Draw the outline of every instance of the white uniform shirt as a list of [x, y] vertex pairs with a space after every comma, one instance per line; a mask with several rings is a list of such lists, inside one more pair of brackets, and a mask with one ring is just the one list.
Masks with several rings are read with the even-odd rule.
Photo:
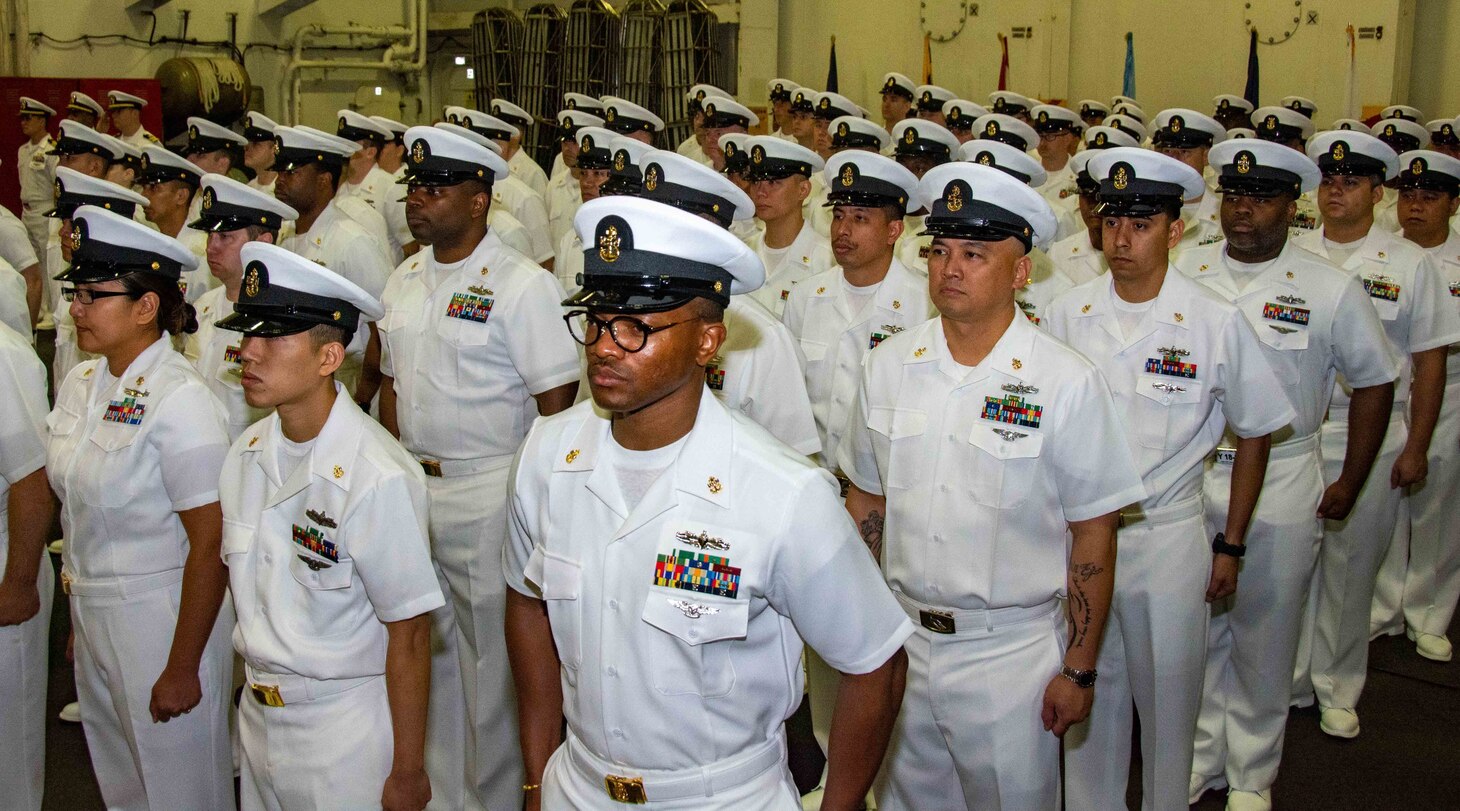
[[[7, 262], [16, 270], [23, 270], [39, 262], [24, 223], [6, 208], [0, 205], [0, 258]], [[50, 210], [49, 204], [37, 213], [43, 213]]]
[[535, 423], [514, 465], [504, 569], [509, 587], [545, 601], [562, 667], [563, 704], [569, 730], [594, 753], [634, 770], [699, 768], [778, 741], [785, 721], [803, 698], [802, 639], [833, 668], [863, 674], [881, 666], [912, 633], [911, 623], [892, 597], [839, 500], [831, 479], [743, 416], [733, 414], [705, 390], [693, 428], [675, 458], [633, 509], [627, 509], [619, 489], [609, 422], [586, 403]]
[[65, 534], [64, 567], [73, 576], [84, 580], [154, 574], [183, 568], [188, 552], [189, 542], [178, 513], [218, 501], [219, 475], [228, 444], [221, 407], [186, 360], [172, 349], [170, 336], [164, 334], [133, 361], [120, 378], [110, 376], [104, 357], [77, 365], [62, 386], [46, 422], [49, 429], [47, 471], [51, 486], [61, 500], [61, 522]]
[[549, 183], [561, 174], [568, 171], [566, 164], [560, 151], [555, 155], [551, 171], [549, 173]]
[[[281, 240], [281, 246], [336, 272], [377, 298], [382, 294], [391, 271], [391, 265], [380, 244], [356, 221], [345, 214], [337, 197], [327, 205], [306, 233], [296, 233]], [[365, 323], [361, 323], [347, 348], [345, 360], [335, 377], [353, 392], [357, 385], [369, 339], [369, 331]]]
[[490, 230], [496, 234], [503, 244], [519, 252], [525, 257], [529, 257], [533, 249], [533, 239], [523, 224], [504, 209], [493, 208], [488, 211], [487, 221]]
[[504, 247], [490, 230], [468, 258], [450, 265], [439, 265], [429, 247], [407, 260], [391, 277], [383, 297], [386, 313], [379, 325], [382, 343], [381, 372], [393, 378], [397, 399], [396, 416], [402, 442], [411, 452], [433, 460], [465, 460], [513, 455], [538, 412], [532, 396], [577, 380], [580, 367], [576, 345], [562, 319], [562, 291], [552, 276], [516, 252]]
[[21, 205], [29, 213], [42, 214], [52, 208], [55, 196], [54, 179], [54, 170], [58, 162], [58, 157], [48, 154], [55, 146], [55, 141], [48, 133], [40, 142], [34, 143], [27, 140], [18, 149], [16, 166], [19, 178]]
[[118, 133], [115, 137], [140, 151], [148, 146], [161, 146], [162, 142], [156, 136], [149, 132], [144, 127], [140, 127], [129, 136]]
[[887, 497], [884, 567], [890, 587], [922, 603], [964, 609], [1036, 607], [1064, 594], [1067, 574], [1066, 523], [1091, 519], [1140, 500], [1145, 494], [1107, 384], [1091, 361], [1018, 316], [978, 366], [962, 366], [950, 355], [941, 317], [907, 329], [867, 356], [846, 439], [839, 448], [841, 468], [860, 490]]
[[[1179, 259], [1186, 251], [1223, 241], [1225, 237], [1219, 222], [1201, 216], [1200, 203], [1183, 205], [1181, 217], [1185, 227], [1181, 240], [1170, 251], [1170, 262], [1177, 265]], [[1206, 200], [1207, 195], [1201, 199]]]
[[[23, 335], [0, 324], [0, 397], [6, 404], [6, 419], [0, 422], [0, 572], [7, 562], [9, 546], [8, 493], [12, 486], [45, 466], [47, 455], [45, 424], [47, 412], [46, 370], [31, 344], [29, 328]], [[17, 657], [18, 652], [12, 649], [5, 655]]]
[[560, 241], [556, 252], [553, 272], [563, 290], [570, 295], [577, 292], [581, 288], [577, 276], [583, 272], [584, 267], [582, 242], [575, 231], [568, 231]]
[[1177, 269], [1238, 306], [1258, 335], [1264, 355], [1298, 417], [1273, 437], [1275, 443], [1308, 436], [1318, 430], [1328, 408], [1336, 373], [1341, 373], [1359, 387], [1381, 385], [1395, 379], [1401, 364], [1382, 337], [1383, 329], [1358, 280], [1336, 269], [1329, 263], [1289, 243], [1276, 259], [1255, 275], [1228, 257], [1225, 242], [1194, 249], [1184, 255]]
[[549, 181], [546, 193], [546, 202], [549, 220], [549, 230], [551, 241], [554, 246], [560, 245], [564, 235], [573, 231], [572, 220], [582, 201], [579, 181], [573, 177], [572, 172], [566, 171], [556, 175]]
[[179, 285], [187, 301], [194, 304], [206, 293], [220, 284], [212, 274], [207, 259], [207, 232], [191, 228], [185, 225], [176, 237], [198, 260], [196, 267], [182, 273]]
[[1017, 304], [1025, 316], [1036, 325], [1040, 325], [1050, 304], [1059, 295], [1075, 286], [1075, 282], [1056, 266], [1048, 254], [1037, 248], [1032, 248], [1029, 254], [1032, 264], [1029, 279], [1024, 287], [1016, 291], [1015, 295]]
[[547, 193], [548, 177], [541, 167], [531, 157], [525, 150], [519, 148], [507, 162], [510, 175], [523, 183], [541, 198], [545, 198]]
[[836, 447], [846, 429], [848, 416], [854, 404], [864, 355], [883, 340], [936, 314], [928, 295], [927, 282], [893, 259], [884, 279], [860, 307], [847, 295], [847, 284], [840, 266], [815, 274], [793, 289], [782, 319], [798, 341], [805, 364], [806, 383], [821, 440], [821, 463], [829, 469], [836, 469]]
[[1068, 278], [1077, 285], [1087, 282], [1107, 272], [1109, 268], [1103, 253], [1095, 249], [1090, 241], [1088, 231], [1081, 231], [1056, 242], [1048, 248], [1048, 255], [1056, 267]]
[[815, 231], [823, 237], [829, 239], [831, 224], [834, 218], [834, 206], [827, 206], [829, 190], [822, 174], [818, 172], [811, 176], [811, 190], [806, 200], [803, 204], [803, 216], [806, 222], [810, 223]]
[[792, 288], [806, 278], [834, 267], [836, 263], [827, 239], [816, 232], [809, 222], [804, 222], [795, 239], [776, 258], [772, 257], [765, 243], [765, 230], [758, 230], [743, 241], [761, 258], [766, 270], [764, 285], [748, 294], [778, 317], [784, 312]]
[[232, 634], [234, 647], [252, 667], [273, 674], [295, 674], [315, 679], [348, 679], [385, 674], [388, 633], [383, 623], [410, 619], [444, 605], [427, 546], [427, 497], [421, 468], [384, 429], [361, 411], [339, 384], [328, 419], [303, 459], [286, 475], [281, 472], [284, 438], [276, 413], [251, 428], [228, 452], [220, 487], [224, 524], [222, 550], [238, 619]]
[[1161, 289], [1128, 337], [1117, 319], [1113, 279], [1108, 275], [1065, 293], [1052, 304], [1046, 326], [1056, 336], [1088, 356], [1107, 378], [1127, 430], [1130, 447], [1147, 489], [1146, 507], [1159, 507], [1199, 496], [1204, 459], [1218, 445], [1224, 423], [1239, 437], [1261, 437], [1287, 425], [1295, 416], [1264, 357], [1253, 329], [1238, 308], [1169, 266]]
[[274, 182], [266, 184], [261, 183], [257, 176], [247, 182], [248, 186], [258, 190], [267, 195], [274, 196], [274, 191], [277, 181], [277, 175]]
[[[396, 252], [391, 243], [388, 226], [384, 217], [371, 203], [360, 197], [347, 195], [335, 197], [332, 202], [342, 214], [362, 227], [376, 244], [389, 265], [399, 264], [395, 258]], [[293, 221], [289, 221], [281, 232], [281, 240], [292, 234]]]
[[[1051, 207], [1057, 216], [1077, 205], [1078, 197], [1078, 187], [1075, 181], [1075, 176], [1068, 163], [1061, 169], [1047, 173], [1046, 183], [1035, 189]], [[1035, 160], [1039, 159], [1036, 152]]]
[[[1460, 341], [1460, 317], [1434, 260], [1416, 245], [1375, 225], [1340, 268], [1359, 278], [1379, 316], [1393, 351], [1399, 358], [1401, 366], [1395, 389], [1394, 402], [1396, 409], [1408, 401], [1411, 379], [1411, 355]], [[1294, 244], [1329, 260], [1322, 229], [1318, 229], [1295, 238]], [[1353, 387], [1340, 377], [1331, 399], [1334, 406], [1348, 407]]]
[[24, 337], [29, 341], [32, 335], [31, 321], [26, 296], [27, 291], [24, 277], [2, 258], [0, 258], [0, 322]]
[[267, 416], [272, 409], [250, 407], [246, 402], [241, 382], [242, 372], [239, 351], [244, 337], [242, 333], [216, 328], [216, 322], [234, 313], [234, 304], [228, 300], [226, 287], [220, 286], [205, 293], [195, 304], [199, 330], [185, 339], [184, 354], [197, 371], [205, 384], [224, 407], [229, 441], [235, 441], [246, 428]]
[[534, 251], [528, 257], [539, 264], [552, 258], [554, 246], [550, 237], [551, 233], [546, 205], [542, 196], [537, 194], [521, 181], [511, 175], [495, 182], [492, 187], [492, 207], [503, 207], [525, 226], [532, 241]]
[[747, 294], [732, 297], [723, 317], [728, 336], [706, 369], [707, 385], [728, 407], [749, 417], [777, 438], [800, 453], [810, 455], [820, 450], [820, 442], [802, 370], [802, 362], [796, 341], [788, 329], [774, 315]]
[[343, 178], [336, 192], [336, 197], [358, 197], [376, 210], [384, 220], [389, 251], [397, 263], [403, 258], [403, 246], [413, 241], [406, 221], [404, 200], [405, 187], [396, 183], [395, 176], [373, 164], [369, 171], [359, 184], [352, 184]]
[[675, 148], [676, 153], [696, 161], [707, 166], [713, 163], [700, 145], [695, 135], [692, 133]]
[[[1427, 251], [1439, 270], [1441, 278], [1451, 297], [1451, 304], [1460, 309], [1460, 235], [1452, 230], [1446, 242]], [[1460, 379], [1460, 343], [1452, 343], [1448, 352], [1447, 365], [1447, 378], [1452, 381]]]

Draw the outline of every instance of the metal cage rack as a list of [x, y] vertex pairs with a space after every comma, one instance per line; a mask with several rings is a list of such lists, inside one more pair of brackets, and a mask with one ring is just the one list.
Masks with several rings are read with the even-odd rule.
[[472, 28], [475, 104], [477, 109], [488, 110], [491, 98], [515, 97], [519, 79], [517, 55], [523, 51], [524, 21], [513, 11], [501, 8], [492, 8], [477, 13], [473, 19]]
[[[538, 121], [554, 119], [561, 106], [561, 70], [568, 16], [562, 9], [549, 3], [540, 3], [529, 8], [525, 15], [525, 32], [518, 55], [519, 79], [516, 91], [504, 95], [524, 108]], [[541, 165], [551, 166], [553, 152], [556, 147], [556, 127], [535, 124], [523, 135], [522, 146]]]
[[654, 108], [666, 122], [666, 141], [671, 149], [692, 132], [686, 109], [686, 94], [694, 84], [704, 82], [716, 83], [719, 78], [715, 30], [718, 19], [701, 0], [671, 0], [667, 9], [663, 34], [660, 102]]
[[662, 80], [662, 38], [667, 8], [658, 0], [630, 0], [621, 10], [622, 31], [621, 70], [618, 96], [658, 112], [659, 91]]

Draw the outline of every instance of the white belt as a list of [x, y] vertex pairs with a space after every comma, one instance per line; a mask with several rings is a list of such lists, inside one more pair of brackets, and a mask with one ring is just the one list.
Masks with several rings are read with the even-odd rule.
[[346, 679], [317, 679], [291, 674], [272, 674], [260, 671], [245, 663], [249, 689], [257, 702], [266, 706], [279, 707], [309, 702], [350, 690], [374, 680], [384, 678], [382, 674]]
[[64, 567], [61, 573], [62, 588], [64, 593], [71, 596], [98, 598], [126, 597], [152, 591], [182, 582], [184, 569], [180, 568], [154, 574], [144, 575], [101, 578], [78, 578]]
[[894, 595], [909, 617], [926, 629], [934, 633], [950, 635], [992, 631], [997, 628], [1021, 623], [1047, 616], [1058, 608], [1059, 602], [1056, 598], [1035, 607], [1014, 606], [990, 609], [959, 609], [940, 607], [924, 603], [895, 590]]
[[[1269, 461], [1281, 461], [1311, 455], [1317, 451], [1319, 443], [1317, 432], [1309, 435], [1271, 446], [1268, 456]], [[1213, 459], [1216, 464], [1231, 466], [1235, 458], [1235, 448], [1227, 447], [1217, 447]]]
[[1202, 499], [1198, 496], [1187, 500], [1155, 508], [1132, 507], [1121, 511], [1119, 517], [1119, 527], [1124, 528], [1138, 524], [1146, 526], [1152, 526], [1177, 522], [1202, 515], [1203, 511]]
[[602, 783], [611, 800], [627, 804], [641, 804], [699, 797], [709, 797], [744, 784], [769, 769], [784, 761], [783, 743], [778, 737], [745, 754], [694, 769], [663, 771], [652, 770], [638, 774], [624, 775], [625, 767], [597, 757], [570, 731], [565, 742], [567, 764], [594, 783]]
[[493, 456], [462, 460], [436, 460], [418, 454], [414, 454], [427, 475], [434, 478], [449, 478], [466, 476], [510, 466], [513, 455]]

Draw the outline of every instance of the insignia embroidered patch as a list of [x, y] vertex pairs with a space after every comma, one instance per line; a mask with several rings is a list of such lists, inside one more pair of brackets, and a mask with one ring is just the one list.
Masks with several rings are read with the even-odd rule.
[[224, 348], [223, 360], [225, 364], [238, 364], [240, 361], [240, 346], [228, 346]]
[[1302, 308], [1270, 302], [1265, 304], [1262, 315], [1264, 319], [1279, 321], [1302, 325], [1308, 325], [1310, 318], [1310, 310]]
[[137, 404], [135, 398], [127, 397], [120, 401], [116, 400], [110, 401], [103, 417], [104, 421], [114, 422], [133, 426], [140, 425], [143, 420], [146, 409], [146, 404]]
[[488, 320], [495, 300], [467, 293], [454, 293], [446, 311], [446, 316], [478, 323], [484, 323]]
[[737, 597], [741, 574], [741, 569], [729, 565], [729, 558], [676, 550], [667, 555], [657, 555], [654, 585], [719, 596], [733, 599]]
[[335, 544], [327, 539], [320, 531], [312, 527], [307, 528], [294, 524], [292, 528], [292, 540], [299, 546], [331, 561], [338, 562], [338, 552]]
[[1378, 279], [1364, 278], [1362, 282], [1367, 293], [1373, 298], [1391, 301], [1397, 301], [1401, 287], [1388, 279]]
[[1460, 297], [1460, 282], [1451, 282], [1448, 288], [1452, 297]]
[[1038, 428], [1042, 418], [1043, 406], [1027, 402], [1022, 396], [1012, 394], [1001, 398], [986, 395], [982, 418], [988, 420], [1031, 428]]
[[705, 369], [706, 383], [711, 390], [718, 391], [722, 391], [724, 387], [726, 372], [719, 366], [722, 361], [720, 358], [715, 358]]
[[1196, 378], [1197, 365], [1183, 362], [1182, 358], [1188, 356], [1190, 352], [1172, 347], [1164, 347], [1160, 350], [1163, 355], [1159, 358], [1150, 358], [1145, 362], [1145, 373], [1164, 375], [1192, 379]]

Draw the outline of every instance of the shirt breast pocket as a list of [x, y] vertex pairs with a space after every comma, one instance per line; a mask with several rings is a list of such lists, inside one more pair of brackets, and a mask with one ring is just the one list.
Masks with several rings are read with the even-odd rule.
[[[90, 442], [102, 450], [104, 455], [98, 460], [97, 472], [84, 475], [97, 485], [90, 496], [96, 504], [106, 507], [122, 507], [138, 498], [137, 485], [145, 478], [137, 474], [145, 468], [137, 458], [139, 449], [135, 447], [139, 439], [140, 426], [103, 420], [90, 436]], [[161, 485], [160, 481], [154, 481], [150, 484]]]
[[581, 611], [582, 567], [580, 563], [557, 554], [537, 548], [534, 552], [526, 568], [530, 578], [539, 583], [542, 596], [546, 604], [553, 636], [561, 663], [567, 668], [571, 676], [575, 677], [581, 663]]
[[968, 472], [969, 480], [975, 483], [972, 495], [977, 503], [1001, 509], [1020, 506], [1028, 500], [1037, 480], [1039, 462], [1042, 451], [1043, 435], [1025, 428], [995, 424], [987, 420], [977, 420], [968, 440], [978, 451], [974, 456], [973, 469]]
[[1262, 343], [1270, 348], [1281, 351], [1293, 351], [1307, 349], [1309, 344], [1309, 327], [1266, 320], [1262, 320], [1257, 328], [1258, 336]]
[[311, 637], [330, 637], [345, 634], [355, 630], [358, 618], [356, 612], [360, 600], [350, 590], [353, 578], [353, 561], [348, 559], [332, 562], [324, 561], [301, 550], [296, 552], [288, 562], [290, 574], [301, 588], [298, 608], [291, 613], [291, 623], [298, 633]]
[[[438, 335], [448, 348], [448, 356], [454, 351], [457, 383], [465, 383], [474, 380], [473, 371], [479, 376], [485, 368], [482, 359], [491, 341], [491, 335], [495, 328], [485, 320], [479, 321], [448, 315], [441, 318], [437, 327]], [[485, 317], [478, 313], [474, 317]]]
[[681, 590], [650, 587], [641, 616], [643, 621], [657, 630], [649, 632], [655, 688], [664, 695], [697, 695], [707, 698], [723, 697], [733, 689], [736, 677], [729, 644], [712, 644], [746, 637], [748, 626], [749, 603], [743, 600], [724, 600]]
[[887, 457], [887, 469], [883, 471], [884, 483], [887, 488], [904, 489], [916, 486], [929, 466], [925, 437], [927, 425], [927, 415], [925, 411], [885, 407], [873, 407], [868, 411], [867, 425], [868, 429], [887, 438], [889, 449]]
[[1134, 430], [1138, 442], [1144, 447], [1161, 450], [1175, 450], [1185, 445], [1202, 425], [1203, 384], [1196, 380], [1180, 377], [1143, 373], [1136, 378], [1136, 401], [1134, 405]]

